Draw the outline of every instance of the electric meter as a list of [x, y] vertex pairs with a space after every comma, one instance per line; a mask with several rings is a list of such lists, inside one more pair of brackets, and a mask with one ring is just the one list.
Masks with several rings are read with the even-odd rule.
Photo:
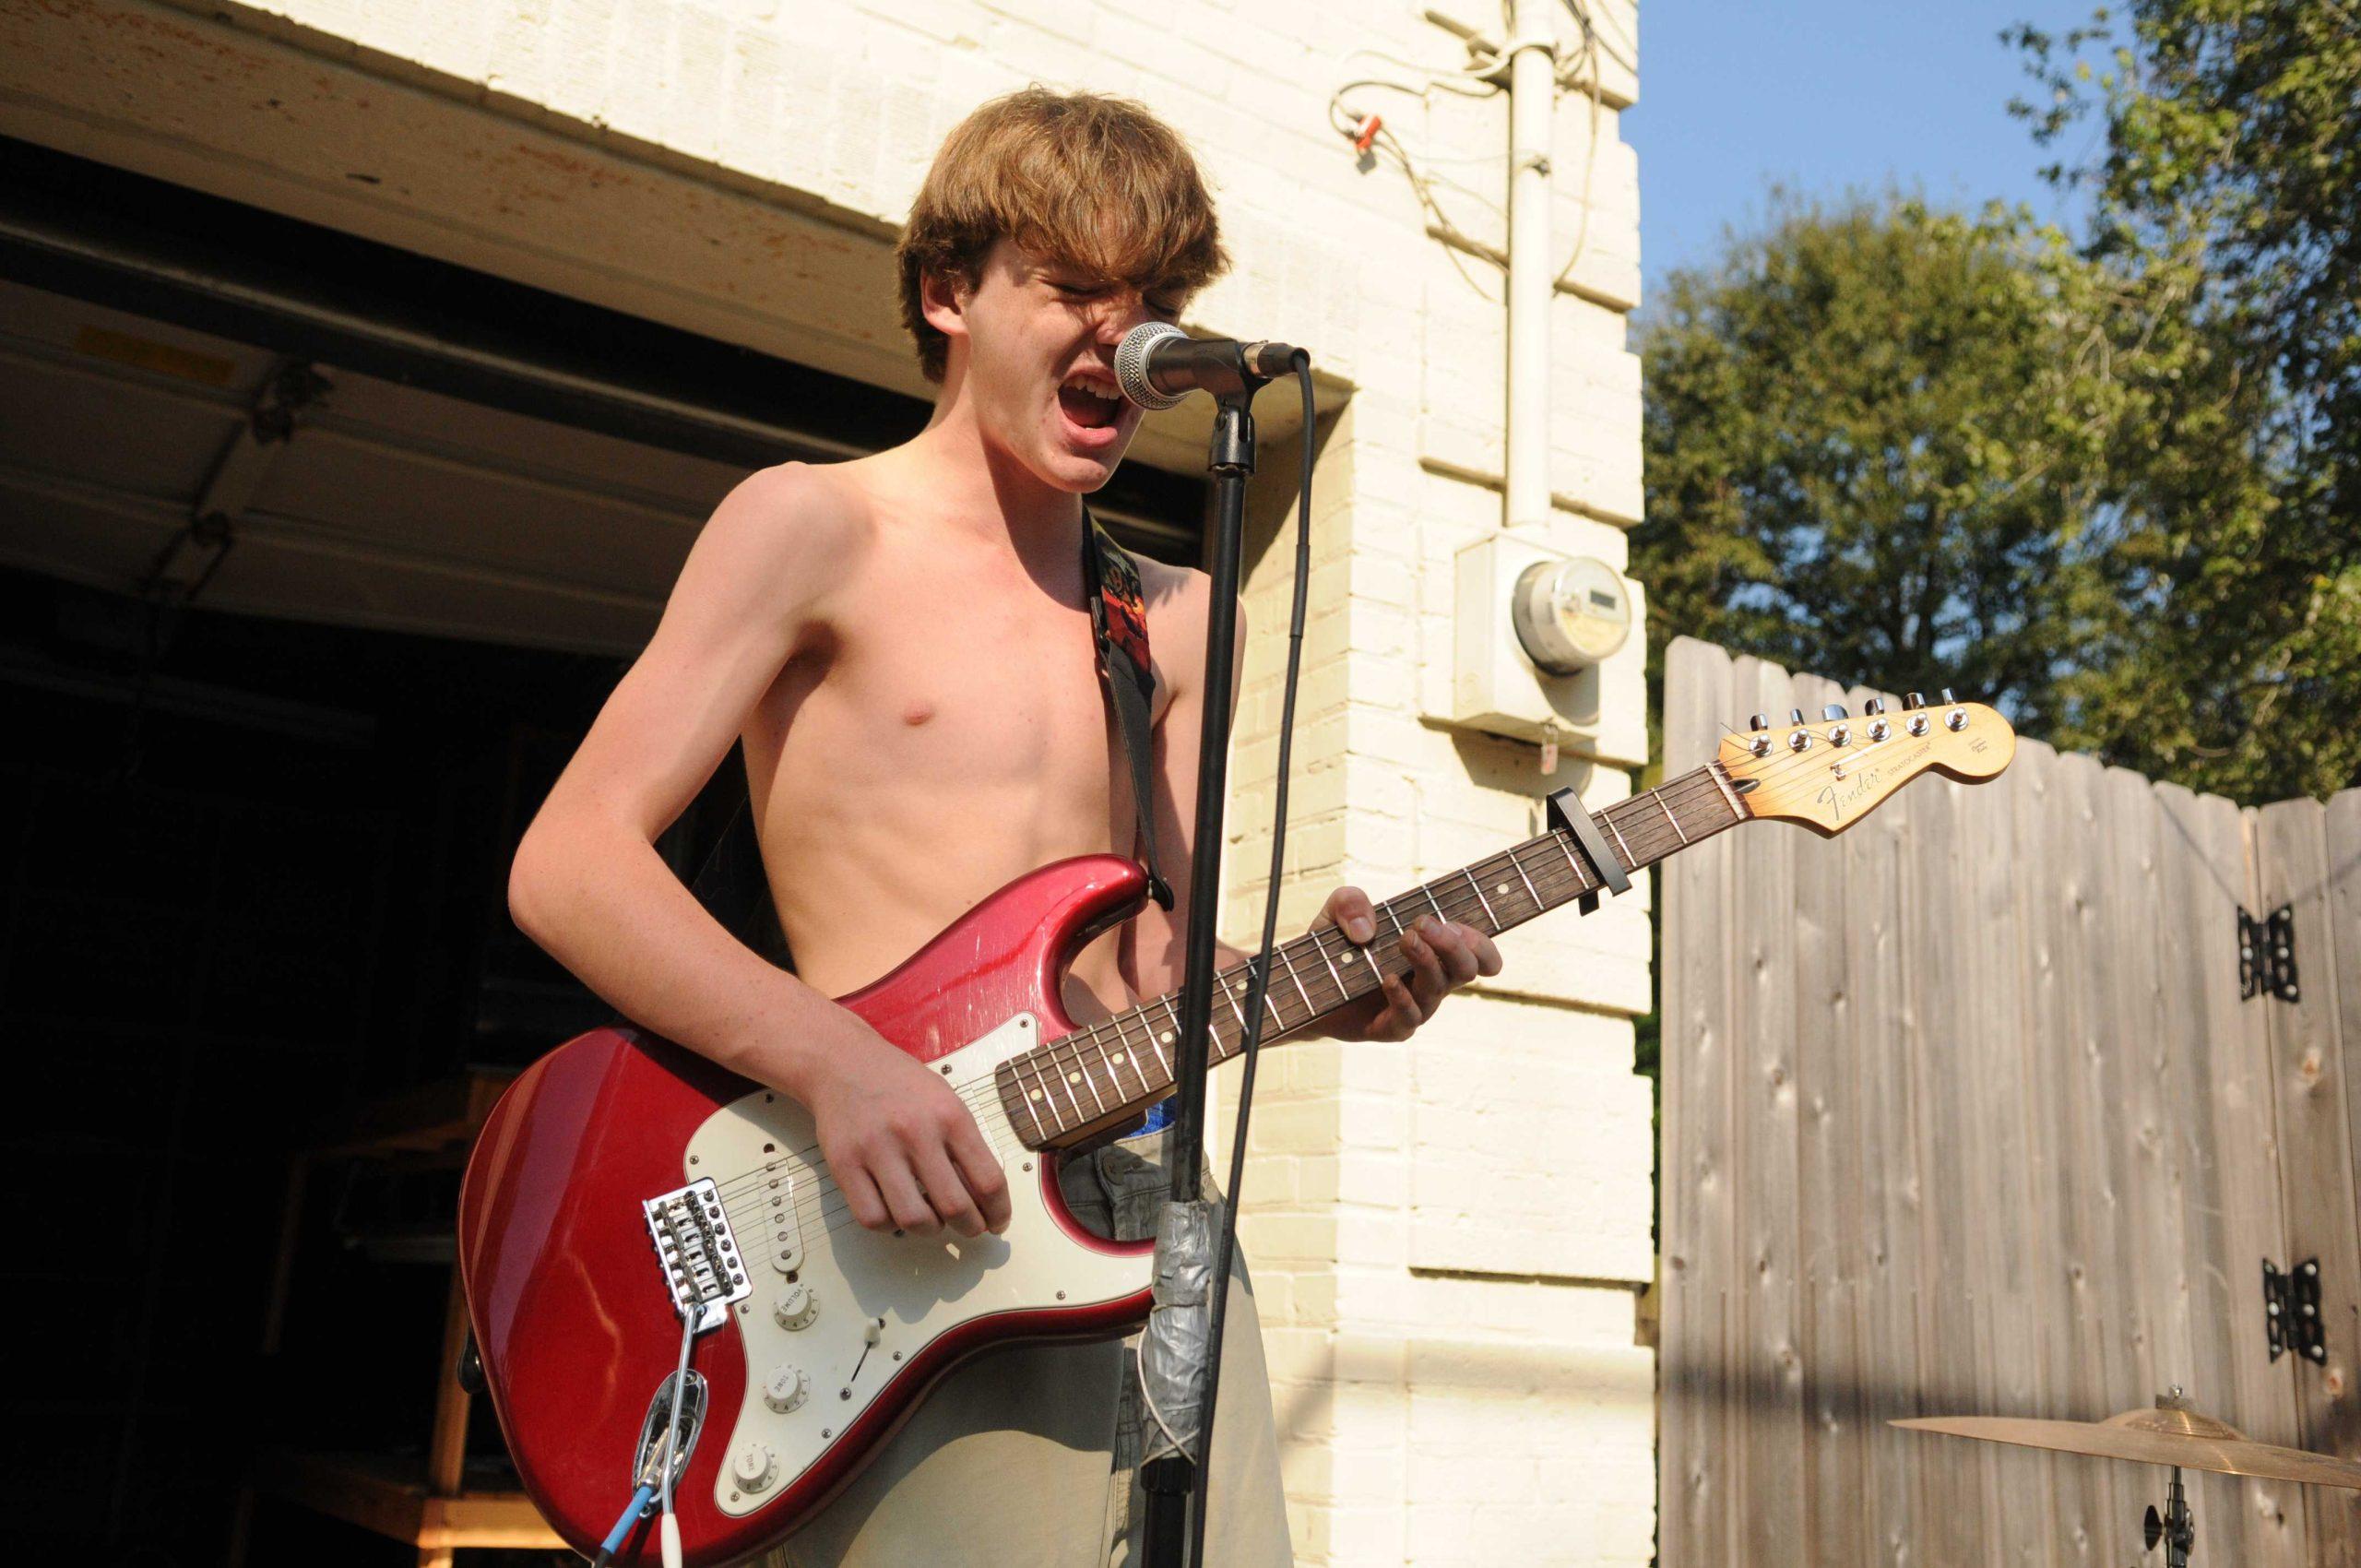
[[1631, 624], [1630, 600], [1620, 576], [1593, 557], [1533, 562], [1519, 574], [1512, 593], [1511, 616], [1517, 639], [1536, 668], [1548, 674], [1570, 675], [1602, 662], [1624, 647]]

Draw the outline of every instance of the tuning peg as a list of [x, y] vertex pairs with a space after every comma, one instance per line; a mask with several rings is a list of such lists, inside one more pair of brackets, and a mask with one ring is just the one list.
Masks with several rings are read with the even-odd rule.
[[1800, 727], [1805, 723], [1804, 713], [1800, 707], [1791, 709], [1790, 721], [1793, 726]]
[[1904, 705], [1905, 710], [1914, 710], [1925, 707], [1923, 695], [1916, 691], [1906, 694]]
[[1874, 697], [1866, 700], [1864, 706], [1864, 715], [1869, 717], [1876, 717], [1886, 711], [1881, 698]]
[[1942, 688], [1940, 695], [1942, 703], [1947, 706], [1954, 705], [1956, 700], [1952, 688]]
[[1768, 721], [1767, 715], [1759, 712], [1751, 715], [1749, 725], [1750, 731], [1766, 731], [1768, 727]]
[[1842, 704], [1828, 704], [1823, 707], [1823, 719], [1829, 721], [1842, 720], [1847, 717], [1847, 711]]

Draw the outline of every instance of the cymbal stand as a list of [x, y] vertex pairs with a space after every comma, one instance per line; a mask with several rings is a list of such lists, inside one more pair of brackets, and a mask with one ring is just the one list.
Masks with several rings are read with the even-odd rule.
[[2194, 1544], [2194, 1519], [2187, 1503], [2180, 1467], [2172, 1467], [2165, 1508], [2161, 1516], [2153, 1504], [2148, 1507], [2142, 1526], [2146, 1548], [2152, 1551], [2162, 1538], [2166, 1548], [2166, 1568], [2186, 1568]]

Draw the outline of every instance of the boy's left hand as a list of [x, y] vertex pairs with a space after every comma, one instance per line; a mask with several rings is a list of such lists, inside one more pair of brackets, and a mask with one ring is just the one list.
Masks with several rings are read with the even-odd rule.
[[[1391, 1041], [1406, 1040], [1437, 1010], [1447, 994], [1480, 975], [1488, 977], [1501, 973], [1501, 960], [1492, 939], [1472, 926], [1425, 915], [1411, 922], [1397, 939], [1399, 950], [1411, 968], [1406, 978], [1384, 973], [1380, 991], [1334, 1014], [1328, 1028], [1338, 1039]], [[1341, 885], [1330, 896], [1312, 929], [1335, 926], [1359, 946], [1370, 949], [1378, 932], [1373, 903], [1360, 888]]]

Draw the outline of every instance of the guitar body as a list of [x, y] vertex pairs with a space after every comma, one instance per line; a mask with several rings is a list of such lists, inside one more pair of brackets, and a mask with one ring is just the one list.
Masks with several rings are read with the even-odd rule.
[[[634, 1492], [635, 1458], [652, 1397], [678, 1362], [682, 1331], [641, 1206], [708, 1178], [727, 1218], [746, 1293], [694, 1344], [692, 1367], [708, 1382], [703, 1429], [674, 1493], [688, 1562], [730, 1562], [772, 1544], [842, 1487], [940, 1378], [962, 1359], [1010, 1339], [1109, 1336], [1142, 1321], [1148, 1312], [1152, 1243], [1111, 1243], [1086, 1231], [1064, 1206], [1054, 1155], [1020, 1145], [993, 1086], [999, 1063], [1073, 1032], [1059, 992], [1070, 956], [1090, 936], [1139, 907], [1146, 888], [1135, 864], [1096, 855], [1043, 867], [985, 900], [888, 976], [840, 1001], [886, 1039], [960, 1087], [1006, 1170], [1014, 1214], [1003, 1236], [921, 1238], [868, 1231], [852, 1219], [818, 1161], [813, 1126], [803, 1108], [670, 1042], [627, 1028], [599, 1028], [569, 1041], [523, 1073], [494, 1109], [469, 1164], [459, 1210], [459, 1246], [469, 1313], [493, 1408], [528, 1491], [554, 1527], [579, 1551], [594, 1550]], [[617, 1562], [655, 1562], [653, 1526], [635, 1531]]]

